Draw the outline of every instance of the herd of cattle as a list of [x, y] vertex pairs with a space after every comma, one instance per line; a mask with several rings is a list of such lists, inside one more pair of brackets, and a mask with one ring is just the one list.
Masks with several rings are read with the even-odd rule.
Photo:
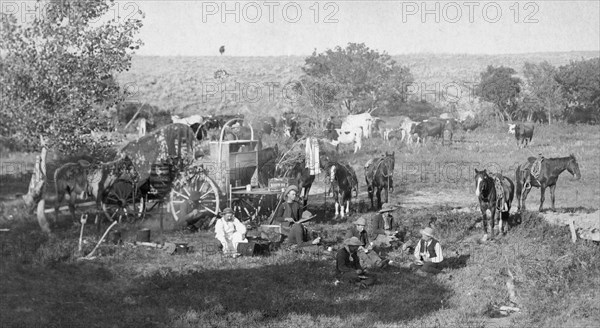
[[[470, 132], [480, 127], [480, 122], [470, 117], [463, 120], [458, 120], [448, 113], [444, 113], [437, 117], [431, 117], [422, 121], [415, 121], [406, 116], [393, 116], [382, 118], [373, 116], [369, 111], [361, 114], [348, 115], [343, 117], [328, 117], [322, 122], [317, 122], [312, 117], [296, 113], [284, 113], [277, 119], [272, 116], [261, 116], [245, 118], [243, 114], [231, 115], [214, 115], [204, 116], [195, 114], [184, 118], [174, 114], [163, 124], [174, 123], [181, 123], [191, 126], [197, 140], [218, 140], [222, 129], [227, 121], [239, 119], [239, 122], [225, 128], [223, 140], [245, 140], [262, 135], [278, 134], [294, 140], [300, 139], [304, 134], [317, 134], [328, 140], [330, 144], [336, 147], [340, 144], [352, 145], [355, 153], [362, 148], [362, 139], [378, 136], [386, 141], [396, 139], [409, 144], [422, 144], [431, 139], [441, 140], [443, 145], [451, 144], [453, 136], [459, 130]], [[533, 136], [534, 128], [533, 123], [520, 123], [518, 124], [509, 124], [509, 133], [514, 134], [517, 141], [517, 145], [526, 147], [530, 143]], [[146, 135], [146, 119], [139, 119], [137, 128], [139, 136]]]
[[[353, 146], [355, 154], [362, 146], [362, 139], [378, 135], [384, 140], [397, 139], [408, 144], [415, 143], [424, 143], [431, 139], [441, 140], [443, 145], [451, 144], [454, 133], [459, 130], [470, 132], [479, 127], [479, 123], [470, 118], [465, 120], [457, 120], [447, 113], [421, 121], [414, 121], [406, 116], [387, 117], [384, 119], [373, 116], [369, 112], [341, 117], [330, 117], [321, 122], [316, 122], [310, 117], [287, 113], [282, 115], [278, 120], [274, 117], [269, 117], [250, 118], [252, 127], [245, 123], [243, 114], [229, 115], [207, 116], [193, 115], [183, 118], [176, 115], [171, 116], [172, 123], [183, 123], [190, 126], [198, 140], [215, 140], [219, 138], [219, 133], [227, 121], [240, 119], [239, 122], [225, 128], [224, 140], [249, 139], [252, 132], [256, 136], [263, 134], [269, 135], [277, 133], [296, 140], [300, 138], [309, 130], [321, 129], [323, 136], [334, 146], [341, 144], [349, 144]], [[533, 135], [534, 127], [532, 123], [509, 124], [509, 133], [514, 134], [518, 145], [527, 146]], [[146, 129], [138, 128], [139, 132]]]

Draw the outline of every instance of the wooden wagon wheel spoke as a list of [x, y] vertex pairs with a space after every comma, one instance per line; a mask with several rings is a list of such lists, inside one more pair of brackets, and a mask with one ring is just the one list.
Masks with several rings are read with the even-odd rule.
[[[135, 201], [136, 201], [135, 196], [136, 196], [135, 189], [135, 181], [120, 179], [111, 186], [103, 200], [102, 204], [102, 208], [105, 214], [112, 222], [116, 217], [120, 221], [124, 216], [125, 218], [131, 214], [135, 216], [137, 212]], [[131, 208], [131, 211], [127, 210]]]
[[[175, 220], [184, 219], [186, 215], [194, 209], [201, 213], [210, 213], [214, 215], [218, 214], [220, 207], [219, 190], [218, 188], [211, 178], [200, 172], [199, 174], [179, 187], [174, 187], [171, 192], [170, 201], [168, 207]], [[199, 193], [197, 201], [190, 206], [189, 198], [192, 192]]]

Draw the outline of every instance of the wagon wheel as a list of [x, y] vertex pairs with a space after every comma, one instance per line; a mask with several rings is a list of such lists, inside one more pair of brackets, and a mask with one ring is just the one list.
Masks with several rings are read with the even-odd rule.
[[170, 200], [168, 206], [175, 220], [183, 219], [185, 215], [182, 211], [182, 205], [189, 200], [190, 192], [195, 191], [200, 193], [200, 198], [195, 207], [200, 212], [199, 215], [204, 215], [215, 216], [219, 213], [220, 209], [219, 189], [213, 180], [204, 173], [199, 173], [189, 181], [180, 187], [174, 187], [171, 191]]
[[110, 220], [116, 220], [120, 221], [129, 217], [135, 218], [138, 215], [135, 202], [136, 194], [136, 185], [134, 181], [123, 179], [118, 179], [107, 192], [104, 198], [103, 197], [102, 207], [105, 214]]
[[236, 198], [232, 199], [232, 209], [236, 218], [240, 219], [242, 221], [251, 220], [255, 220], [258, 214], [258, 209], [254, 204], [254, 200], [252, 197], [248, 197], [240, 195]]

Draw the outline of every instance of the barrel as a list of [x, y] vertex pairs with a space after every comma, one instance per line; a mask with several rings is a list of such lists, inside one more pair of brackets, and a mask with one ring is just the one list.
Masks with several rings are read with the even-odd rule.
[[150, 242], [150, 229], [141, 229], [137, 231], [136, 237], [136, 241], [139, 242]]

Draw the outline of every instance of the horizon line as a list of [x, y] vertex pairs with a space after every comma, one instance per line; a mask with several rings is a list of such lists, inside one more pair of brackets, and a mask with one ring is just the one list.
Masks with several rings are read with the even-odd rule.
[[[455, 55], [478, 56], [504, 56], [523, 55], [546, 54], [556, 54], [579, 53], [588, 53], [595, 52], [600, 58], [600, 50], [572, 50], [568, 51], [540, 51], [534, 52], [512, 53], [499, 53], [495, 54], [485, 53], [464, 53], [442, 52], [419, 52], [396, 54], [385, 53], [391, 57], [398, 56], [425, 55]], [[283, 54], [279, 55], [206, 55], [187, 55], [175, 54], [171, 55], [149, 54], [132, 54], [132, 56], [145, 57], [218, 57], [234, 57], [238, 58], [251, 57], [265, 58], [270, 57], [299, 57], [312, 56], [312, 52], [311, 54], [293, 54], [287, 55]]]

